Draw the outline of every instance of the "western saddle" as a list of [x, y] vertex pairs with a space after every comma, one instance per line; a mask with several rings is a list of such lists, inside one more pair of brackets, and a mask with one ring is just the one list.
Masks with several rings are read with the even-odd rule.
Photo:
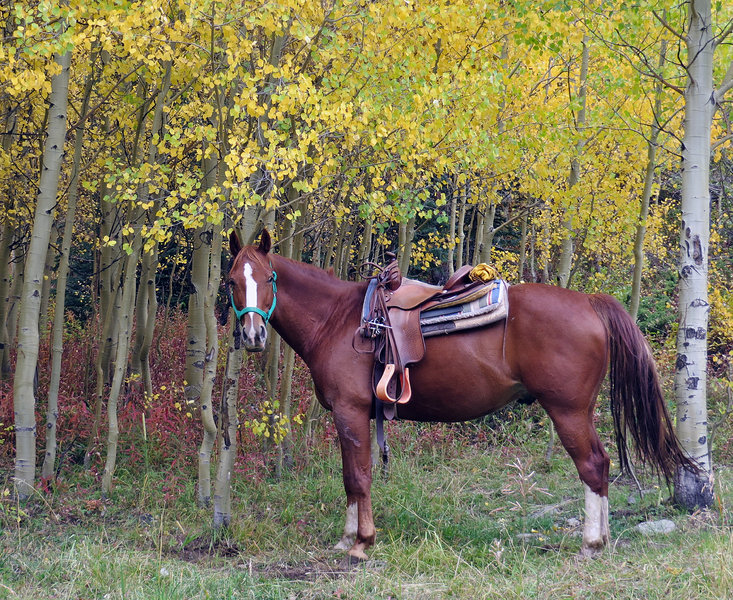
[[470, 265], [459, 268], [443, 287], [435, 286], [402, 277], [397, 262], [393, 261], [370, 281], [364, 301], [361, 326], [357, 332], [361, 337], [372, 340], [374, 344], [375, 363], [373, 377], [373, 390], [375, 397], [387, 407], [392, 407], [389, 413], [393, 414], [394, 405], [409, 402], [412, 393], [408, 365], [419, 362], [425, 355], [424, 335], [421, 325], [421, 315], [429, 311], [436, 315], [436, 310], [459, 306], [488, 295], [497, 284], [498, 272], [493, 268], [483, 264], [475, 268]]

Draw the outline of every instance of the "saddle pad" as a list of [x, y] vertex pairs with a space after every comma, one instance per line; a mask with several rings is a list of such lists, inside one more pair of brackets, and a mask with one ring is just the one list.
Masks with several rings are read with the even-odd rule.
[[446, 334], [465, 330], [490, 324], [506, 317], [508, 311], [506, 290], [509, 284], [502, 280], [496, 280], [478, 297], [474, 297], [468, 301], [457, 305], [441, 306], [422, 312], [420, 316], [421, 329], [424, 337], [429, 337], [441, 334]]

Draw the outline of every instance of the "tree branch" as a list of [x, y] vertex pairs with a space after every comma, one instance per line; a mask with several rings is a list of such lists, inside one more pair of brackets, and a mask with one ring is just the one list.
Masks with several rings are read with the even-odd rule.
[[671, 27], [665, 18], [657, 13], [654, 9], [652, 12], [654, 16], [664, 28], [668, 30], [672, 34], [686, 44], [686, 39], [684, 35], [681, 34]]
[[714, 93], [714, 99], [717, 111], [717, 109], [722, 101], [722, 100], [725, 95], [733, 86], [733, 59], [728, 67], [728, 68], [719, 87]]

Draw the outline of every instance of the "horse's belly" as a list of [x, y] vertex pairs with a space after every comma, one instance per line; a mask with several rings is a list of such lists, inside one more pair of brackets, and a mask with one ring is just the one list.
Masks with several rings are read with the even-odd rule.
[[418, 387], [413, 386], [413, 394], [409, 403], [398, 406], [397, 413], [399, 418], [408, 420], [438, 422], [458, 422], [476, 419], [500, 409], [513, 401], [528, 398], [527, 390], [520, 384], [502, 389], [500, 394], [492, 390], [482, 389], [472, 390], [463, 385], [458, 389], [438, 394], [433, 390], [424, 392]]
[[496, 343], [489, 331], [484, 330], [482, 335], [469, 335], [463, 334], [428, 340], [425, 358], [419, 363], [410, 367], [413, 396], [410, 402], [398, 408], [399, 418], [423, 421], [463, 421], [478, 418], [499, 409], [513, 401], [528, 396], [527, 388], [511, 376], [509, 367], [502, 356], [501, 343]]

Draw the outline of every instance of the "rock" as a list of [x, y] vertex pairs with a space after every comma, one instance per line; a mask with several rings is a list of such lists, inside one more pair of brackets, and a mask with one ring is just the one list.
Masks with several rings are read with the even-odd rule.
[[636, 526], [636, 529], [644, 535], [668, 534], [672, 532], [677, 528], [673, 521], [667, 519], [663, 519], [658, 521], [649, 521], [641, 523]]
[[568, 518], [566, 521], [566, 526], [569, 528], [576, 528], [580, 526], [581, 525], [581, 521], [576, 518]]

